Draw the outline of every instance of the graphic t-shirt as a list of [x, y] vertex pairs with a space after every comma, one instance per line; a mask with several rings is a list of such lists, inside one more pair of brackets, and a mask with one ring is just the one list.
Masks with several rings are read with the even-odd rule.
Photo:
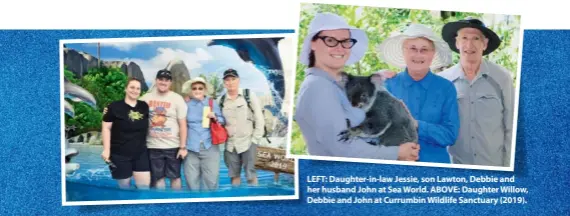
[[103, 117], [103, 122], [112, 122], [110, 142], [111, 144], [111, 153], [114, 154], [129, 157], [133, 157], [138, 155], [146, 149], [146, 140], [148, 131], [149, 119], [149, 106], [143, 101], [137, 101], [137, 104], [133, 108], [122, 100], [119, 101], [115, 101], [107, 106], [107, 110]]
[[171, 91], [165, 95], [159, 95], [158, 92], [153, 91], [144, 95], [141, 100], [146, 101], [149, 107], [150, 119], [150, 126], [147, 141], [147, 147], [150, 148], [160, 149], [177, 148], [180, 146], [179, 128], [178, 119], [186, 119], [187, 110], [187, 106], [182, 96], [176, 93]]

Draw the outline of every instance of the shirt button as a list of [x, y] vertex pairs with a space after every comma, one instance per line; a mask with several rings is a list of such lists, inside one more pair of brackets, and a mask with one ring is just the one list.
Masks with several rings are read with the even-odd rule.
[[472, 139], [474, 139], [474, 136], [472, 136]]

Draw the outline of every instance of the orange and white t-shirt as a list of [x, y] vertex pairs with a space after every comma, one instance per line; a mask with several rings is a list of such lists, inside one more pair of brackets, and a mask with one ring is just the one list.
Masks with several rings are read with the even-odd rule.
[[187, 106], [182, 96], [172, 91], [171, 91], [165, 95], [159, 95], [155, 90], [142, 96], [141, 100], [145, 101], [149, 106], [149, 131], [147, 139], [147, 148], [165, 149], [172, 148], [178, 148], [180, 145], [179, 127], [178, 120], [181, 119], [186, 119], [187, 111]]

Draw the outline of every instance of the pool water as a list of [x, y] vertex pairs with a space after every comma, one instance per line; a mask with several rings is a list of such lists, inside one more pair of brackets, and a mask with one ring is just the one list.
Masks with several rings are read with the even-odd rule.
[[[108, 167], [101, 158], [102, 146], [70, 144], [70, 147], [78, 149], [79, 154], [71, 160], [74, 163], [80, 163], [80, 168], [74, 173], [66, 176], [66, 201], [97, 201], [120, 200], [157, 199], [190, 198], [242, 197], [259, 196], [280, 196], [295, 195], [294, 179], [294, 175], [288, 174], [280, 174], [278, 183], [274, 181], [274, 173], [269, 171], [257, 170], [259, 186], [248, 186], [243, 171], [242, 174], [242, 185], [238, 187], [231, 186], [231, 181], [227, 174], [228, 170], [223, 161], [223, 156], [220, 165], [220, 171], [219, 190], [209, 192], [197, 191], [189, 191], [186, 186], [184, 176], [182, 171], [182, 190], [176, 191], [167, 189], [163, 190], [150, 189], [144, 190], [135, 189], [133, 180], [131, 189], [120, 189], [115, 180], [112, 179], [110, 171]], [[167, 188], [170, 182], [167, 180]]]

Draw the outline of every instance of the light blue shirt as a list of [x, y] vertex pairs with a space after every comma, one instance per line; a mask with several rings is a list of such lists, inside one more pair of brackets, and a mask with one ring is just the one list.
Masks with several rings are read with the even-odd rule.
[[[203, 107], [209, 106], [209, 97], [206, 96], [202, 101], [196, 99], [192, 99], [186, 103], [188, 108], [187, 111], [187, 124], [188, 128], [187, 139], [187, 149], [194, 152], [199, 152], [201, 143], [202, 141], [205, 149], [209, 149], [212, 145], [211, 135], [210, 128], [202, 128]], [[225, 120], [221, 112], [219, 105], [213, 100], [213, 110], [217, 118], [217, 121], [223, 125], [225, 124]]]
[[413, 80], [406, 70], [387, 80], [385, 84], [388, 91], [396, 97], [402, 100], [408, 108], [413, 118], [417, 120], [418, 124], [419, 146], [420, 144], [419, 159], [420, 162], [427, 162], [450, 163], [450, 156], [448, 152], [447, 147], [454, 144], [458, 136], [460, 123], [459, 119], [457, 97], [455, 86], [449, 81], [430, 72], [422, 79], [418, 81]]
[[317, 68], [309, 68], [305, 70], [306, 76], [298, 92], [294, 119], [300, 128], [307, 147], [308, 154], [318, 156], [327, 156], [365, 158], [397, 160], [399, 147], [393, 147], [375, 146], [368, 144], [365, 140], [358, 138], [353, 139], [346, 142], [340, 141], [338, 134], [342, 131], [347, 129], [346, 119], [350, 120], [352, 127], [359, 124], [365, 119], [365, 114], [363, 110], [351, 106], [345, 93], [341, 86], [339, 86], [335, 79], [326, 72]]

